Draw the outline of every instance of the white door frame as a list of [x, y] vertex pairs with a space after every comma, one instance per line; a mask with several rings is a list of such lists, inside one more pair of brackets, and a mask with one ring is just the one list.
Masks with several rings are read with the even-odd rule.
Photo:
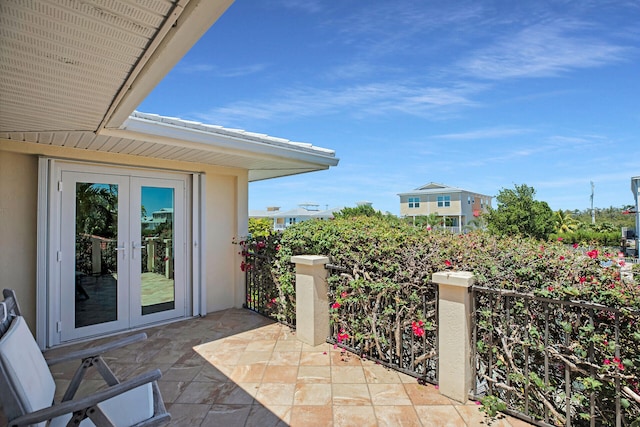
[[61, 291], [60, 282], [60, 268], [61, 244], [60, 239], [61, 211], [59, 189], [59, 177], [55, 175], [63, 168], [73, 170], [110, 173], [119, 170], [137, 176], [167, 176], [172, 174], [187, 177], [185, 192], [186, 203], [185, 220], [185, 289], [185, 317], [206, 314], [206, 286], [204, 282], [206, 267], [202, 260], [204, 256], [204, 231], [205, 205], [202, 201], [204, 194], [204, 175], [190, 172], [160, 170], [147, 168], [134, 168], [129, 166], [56, 159], [42, 156], [39, 160], [38, 177], [38, 204], [36, 298], [36, 336], [39, 346], [43, 349], [61, 344], [59, 329], [61, 325], [60, 300]]

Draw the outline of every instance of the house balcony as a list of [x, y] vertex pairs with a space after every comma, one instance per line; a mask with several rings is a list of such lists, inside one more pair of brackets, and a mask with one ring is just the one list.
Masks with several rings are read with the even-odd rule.
[[[106, 360], [119, 378], [124, 379], [148, 370], [158, 368], [164, 373], [159, 383], [166, 405], [172, 416], [171, 426], [456, 426], [488, 425], [476, 402], [458, 403], [442, 395], [435, 386], [419, 384], [415, 378], [386, 368], [369, 360], [363, 360], [328, 343], [313, 347], [300, 342], [290, 328], [246, 309], [229, 309], [197, 318], [145, 329], [149, 339], [106, 355]], [[54, 375], [62, 390], [70, 381], [76, 366], [69, 364], [55, 367]], [[88, 375], [80, 389], [83, 395], [104, 386], [97, 376]], [[489, 425], [504, 427], [530, 425], [518, 419], [503, 416]], [[51, 354], [96, 345], [95, 341], [52, 350]]]

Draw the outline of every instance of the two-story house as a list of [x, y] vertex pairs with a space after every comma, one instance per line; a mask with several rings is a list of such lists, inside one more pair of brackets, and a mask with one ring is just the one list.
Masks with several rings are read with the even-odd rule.
[[478, 217], [491, 206], [491, 196], [465, 190], [437, 183], [432, 182], [408, 192], [399, 193], [400, 201], [400, 216], [407, 217], [429, 216], [433, 214], [442, 219], [442, 223], [449, 229], [460, 232], [469, 222]]

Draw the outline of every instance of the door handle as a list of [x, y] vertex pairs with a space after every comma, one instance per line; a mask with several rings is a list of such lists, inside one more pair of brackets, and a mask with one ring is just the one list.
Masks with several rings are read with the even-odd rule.
[[122, 251], [123, 253], [123, 257], [127, 256], [126, 255], [126, 246], [124, 246], [124, 243], [122, 247], [116, 247], [115, 250], [118, 251]]

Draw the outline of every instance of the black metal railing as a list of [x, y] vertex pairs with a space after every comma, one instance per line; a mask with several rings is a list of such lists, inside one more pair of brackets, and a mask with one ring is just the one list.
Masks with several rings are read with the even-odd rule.
[[400, 285], [392, 294], [382, 290], [377, 295], [373, 289], [361, 289], [357, 291], [349, 287], [354, 283], [349, 269], [342, 267], [328, 264], [329, 274], [329, 302], [336, 301], [340, 295], [339, 288], [348, 294], [340, 307], [331, 309], [331, 334], [327, 341], [362, 357], [417, 378], [421, 381], [438, 384], [438, 286], [433, 283], [424, 284], [418, 289]]
[[629, 345], [633, 331], [638, 331], [639, 313], [582, 302], [557, 300], [508, 291], [491, 289], [475, 286], [474, 291], [474, 318], [473, 341], [475, 348], [473, 364], [477, 368], [472, 397], [495, 396], [506, 404], [506, 412], [538, 425], [597, 426], [628, 426], [640, 416], [640, 404], [624, 393], [632, 392], [627, 383], [635, 377], [625, 374], [623, 360], [637, 358], [637, 345]]
[[282, 299], [272, 271], [272, 260], [266, 255], [254, 253], [245, 254], [244, 260], [241, 266], [245, 273], [246, 293], [244, 307], [248, 309], [283, 323], [295, 328], [295, 315], [287, 315], [284, 311], [279, 309], [279, 305], [282, 304]]

